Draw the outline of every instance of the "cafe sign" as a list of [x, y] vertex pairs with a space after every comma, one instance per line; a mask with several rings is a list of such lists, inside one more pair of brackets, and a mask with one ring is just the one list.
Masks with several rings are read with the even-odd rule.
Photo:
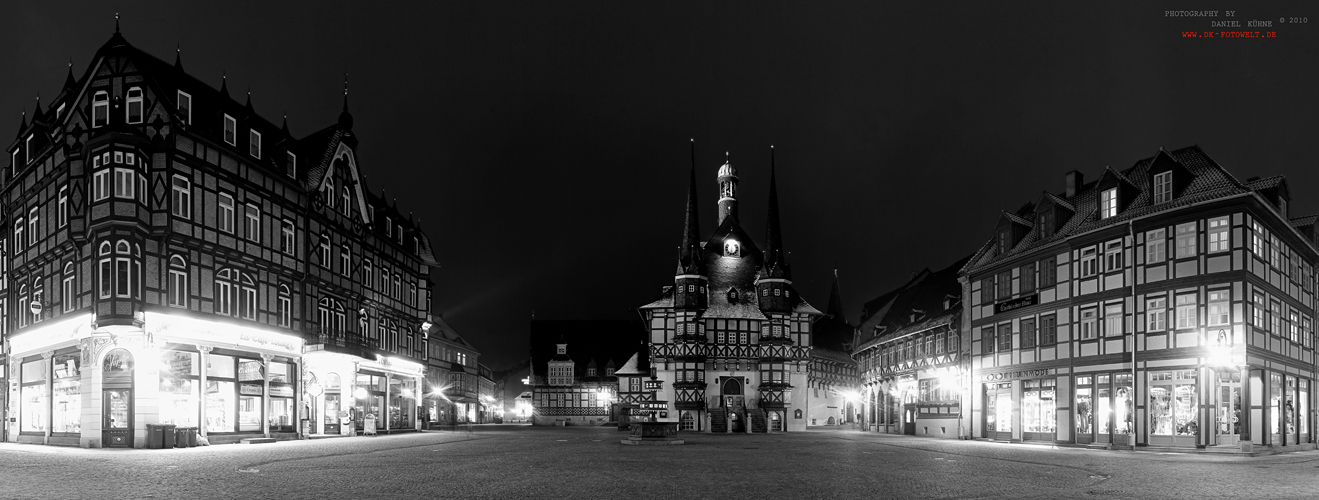
[[1039, 303], [1038, 294], [1032, 294], [1011, 300], [997, 303], [994, 306], [994, 314], [999, 314], [1021, 308], [1035, 305]]

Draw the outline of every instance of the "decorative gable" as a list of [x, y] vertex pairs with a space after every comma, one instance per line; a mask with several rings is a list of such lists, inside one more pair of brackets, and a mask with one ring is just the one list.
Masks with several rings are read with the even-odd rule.
[[[1110, 167], [1106, 167], [1104, 173], [1095, 184], [1096, 199], [1099, 203], [1099, 218], [1105, 218], [1115, 216], [1123, 212], [1134, 200], [1140, 191], [1130, 180]], [[1114, 200], [1110, 201], [1109, 196], [1114, 196]]]
[[1148, 169], [1148, 186], [1144, 186], [1151, 194], [1151, 204], [1163, 203], [1180, 197], [1195, 177], [1188, 168], [1169, 154], [1166, 150], [1161, 149], [1152, 160]]

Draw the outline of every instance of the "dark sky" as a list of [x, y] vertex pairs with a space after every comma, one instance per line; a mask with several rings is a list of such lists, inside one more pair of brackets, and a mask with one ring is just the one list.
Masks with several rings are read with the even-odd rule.
[[[78, 75], [113, 31], [116, 7], [128, 42], [171, 62], [179, 45], [187, 71], [218, 87], [223, 72], [235, 97], [250, 87], [256, 109], [274, 122], [286, 111], [294, 135], [306, 135], [336, 120], [346, 70], [362, 169], [373, 189], [383, 188], [421, 219], [443, 266], [434, 272], [437, 311], [482, 352], [481, 361], [496, 369], [524, 359], [532, 310], [537, 319], [627, 319], [672, 281], [686, 193], [690, 138], [696, 139], [702, 236], [716, 228], [716, 171], [728, 151], [742, 178], [739, 195], [743, 225], [757, 239], [764, 233], [770, 145], [775, 144], [784, 238], [799, 291], [820, 309], [826, 305], [834, 268], [838, 269], [848, 317], [855, 323], [862, 303], [900, 284], [913, 271], [942, 268], [987, 242], [999, 211], [1037, 200], [1042, 189], [1062, 190], [1064, 172], [1075, 169], [1095, 180], [1106, 164], [1122, 170], [1157, 151], [1197, 144], [1239, 178], [1285, 174], [1292, 186], [1294, 215], [1319, 212], [1319, 122], [1318, 11], [1313, 3], [1109, 2], [548, 2], [519, 2], [311, 3], [222, 2], [207, 5], [127, 2], [120, 6], [34, 2], [0, 4], [0, 137], [13, 137], [20, 111], [58, 92], [71, 57]], [[1181, 31], [1212, 31], [1208, 18], [1169, 18], [1165, 9], [1238, 9], [1236, 21], [1273, 20], [1276, 39], [1182, 39]], [[1307, 17], [1313, 24], [1277, 23], [1290, 16]]]

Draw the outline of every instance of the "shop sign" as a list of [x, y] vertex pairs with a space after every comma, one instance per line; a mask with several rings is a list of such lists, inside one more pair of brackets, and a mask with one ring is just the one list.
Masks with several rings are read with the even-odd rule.
[[644, 381], [644, 390], [651, 391], [660, 390], [662, 389], [663, 381]]
[[263, 386], [256, 384], [240, 384], [239, 391], [241, 395], [254, 395], [259, 396], [263, 394]]
[[667, 410], [668, 408], [667, 402], [642, 402], [638, 404], [640, 409], [645, 410]]
[[997, 303], [994, 306], [994, 314], [999, 314], [1021, 308], [1038, 304], [1038, 294], [1033, 294], [1011, 300]]
[[26, 353], [46, 347], [88, 336], [92, 333], [90, 314], [80, 314], [73, 318], [61, 321], [47, 326], [30, 328], [28, 332], [8, 339], [9, 345], [10, 354]]
[[279, 397], [293, 397], [294, 392], [292, 386], [283, 386], [271, 385], [270, 388], [270, 396]]
[[293, 336], [252, 328], [246, 326], [178, 316], [162, 313], [146, 312], [145, 332], [153, 337], [176, 339], [183, 338], [217, 344], [230, 344], [241, 347], [278, 351], [295, 355], [301, 355], [303, 344], [301, 339]]
[[1034, 370], [1023, 370], [991, 374], [986, 374], [982, 377], [984, 382], [990, 382], [1023, 378], [1030, 378], [1046, 376], [1054, 374], [1052, 369], [1036, 369]]

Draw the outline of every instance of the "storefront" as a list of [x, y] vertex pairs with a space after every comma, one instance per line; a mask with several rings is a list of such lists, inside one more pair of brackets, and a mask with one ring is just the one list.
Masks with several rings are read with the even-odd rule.
[[168, 424], [196, 428], [213, 443], [235, 441], [249, 436], [294, 437], [297, 416], [294, 402], [298, 357], [303, 346], [300, 338], [250, 327], [147, 311], [140, 326], [94, 327], [91, 315], [83, 315], [32, 328], [10, 340], [11, 354], [8, 371], [19, 376], [10, 382], [8, 414], [16, 420], [5, 437], [10, 441], [90, 447], [144, 447], [147, 425]]
[[422, 385], [423, 365], [412, 361], [380, 355], [374, 360], [328, 351], [313, 351], [302, 357], [308, 380], [316, 380], [318, 385], [303, 393], [305, 405], [320, 410], [312, 422], [312, 434], [338, 434], [363, 433], [367, 427], [369, 418], [377, 432], [393, 432], [419, 429], [419, 420], [427, 410], [418, 389]]
[[1075, 381], [1073, 406], [1075, 413], [1074, 439], [1077, 444], [1102, 443], [1109, 443], [1121, 445], [1130, 445], [1130, 437], [1134, 431], [1135, 409], [1130, 372], [1077, 374], [1073, 379]]
[[[1060, 433], [1058, 428], [1060, 420], [1067, 422], [1066, 410], [1068, 406], [1065, 393], [1060, 396], [1059, 384], [1066, 384], [1068, 377], [1056, 375], [1056, 369], [1036, 369], [989, 373], [980, 373], [976, 376], [981, 382], [979, 401], [980, 416], [975, 436], [993, 440], [1055, 443], [1067, 439], [1065, 433]], [[1077, 407], [1089, 408], [1093, 404], [1087, 391], [1084, 395], [1077, 395]]]

